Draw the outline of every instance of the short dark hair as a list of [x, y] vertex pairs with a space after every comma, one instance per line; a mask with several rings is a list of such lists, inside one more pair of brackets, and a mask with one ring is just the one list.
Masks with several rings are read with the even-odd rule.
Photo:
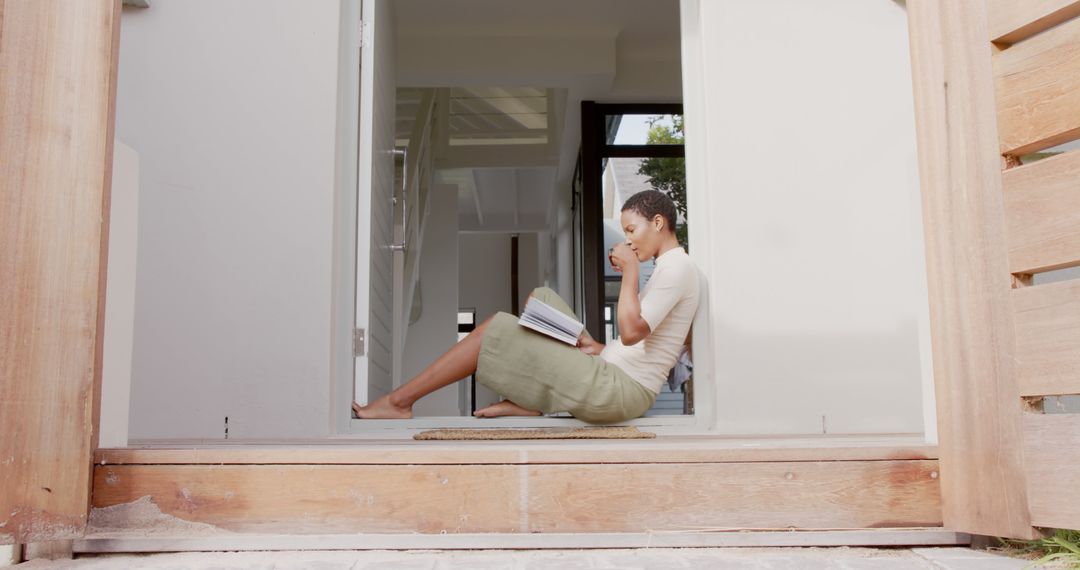
[[661, 215], [665, 220], [668, 231], [674, 233], [676, 229], [677, 211], [674, 203], [669, 196], [659, 190], [645, 190], [632, 195], [622, 206], [621, 211], [634, 211], [651, 221], [656, 215]]

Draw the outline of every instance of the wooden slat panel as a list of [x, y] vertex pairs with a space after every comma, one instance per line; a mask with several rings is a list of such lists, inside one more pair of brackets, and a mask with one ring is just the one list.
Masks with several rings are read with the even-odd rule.
[[[730, 528], [839, 528], [932, 527], [941, 525], [941, 509], [935, 460], [851, 462], [589, 465], [298, 466], [207, 465], [97, 466], [93, 497], [95, 508], [124, 504], [148, 495], [164, 514], [233, 531], [302, 534], [376, 532], [468, 533], [473, 532], [635, 532]], [[148, 522], [132, 519], [133, 526]]]
[[1010, 272], [1015, 273], [1035, 273], [1080, 264], [1080, 151], [1074, 151], [1004, 171], [1003, 178], [1008, 236]]
[[1001, 154], [1020, 155], [1045, 149], [1080, 137], [1080, 19], [1073, 19], [1061, 25], [994, 54], [994, 74], [998, 105], [997, 112]]
[[988, 0], [989, 38], [999, 44], [1012, 44], [1045, 30], [1080, 14], [1080, 0]]
[[546, 442], [440, 442], [436, 444], [395, 440], [330, 445], [325, 441], [311, 445], [228, 445], [182, 449], [172, 448], [136, 448], [102, 449], [95, 454], [95, 463], [99, 465], [150, 464], [416, 464], [516, 464], [573, 463], [707, 463], [730, 462], [877, 460], [882, 459], [936, 459], [936, 446], [913, 442], [899, 443], [913, 438], [878, 437], [860, 437], [768, 439], [668, 437], [642, 442], [581, 441], [556, 443]]
[[1021, 419], [1013, 355], [1014, 326], [1008, 306], [1011, 281], [1006, 258], [1003, 201], [993, 85], [984, 2], [977, 1], [908, 0], [920, 178], [924, 220], [942, 484], [945, 523], [948, 529], [980, 534], [1029, 538], [1036, 536], [1028, 519], [1021, 444]]
[[1023, 287], [1012, 291], [1016, 323], [1016, 355], [1021, 395], [1028, 396], [1070, 394], [1080, 394], [1080, 281], [1067, 281], [1030, 287]]
[[1032, 521], [1036, 525], [1051, 528], [1080, 529], [1080, 414], [1024, 414], [1025, 449]]
[[9, 0], [3, 3], [0, 42], [0, 408], [0, 543], [40, 541], [78, 536], [85, 525], [100, 376], [100, 344], [107, 224], [112, 155], [112, 132], [120, 0]]

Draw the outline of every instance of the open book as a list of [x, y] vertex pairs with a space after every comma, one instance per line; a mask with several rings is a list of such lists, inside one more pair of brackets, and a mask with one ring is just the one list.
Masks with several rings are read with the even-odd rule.
[[526, 304], [519, 321], [521, 325], [576, 347], [578, 338], [584, 327], [582, 323], [551, 306], [535, 298], [530, 298]]

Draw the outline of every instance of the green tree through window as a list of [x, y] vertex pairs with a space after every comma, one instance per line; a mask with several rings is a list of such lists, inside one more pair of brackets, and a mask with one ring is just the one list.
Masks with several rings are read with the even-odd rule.
[[[638, 173], [647, 176], [650, 184], [656, 189], [664, 192], [670, 197], [684, 220], [687, 219], [685, 158], [681, 157], [653, 157], [641, 160]], [[649, 119], [649, 130], [647, 136], [647, 144], [684, 144], [684, 118], [680, 115], [673, 115], [670, 123], [662, 121], [665, 116], [654, 116]], [[676, 225], [676, 234], [681, 245], [688, 250], [688, 236], [686, 223]]]

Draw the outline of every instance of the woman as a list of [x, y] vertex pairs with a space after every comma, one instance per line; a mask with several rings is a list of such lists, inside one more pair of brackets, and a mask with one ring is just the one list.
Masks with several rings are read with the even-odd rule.
[[[366, 406], [352, 405], [358, 418], [411, 418], [413, 404], [423, 396], [475, 373], [477, 381], [499, 393], [505, 400], [475, 412], [476, 417], [524, 416], [567, 411], [577, 418], [593, 423], [611, 423], [639, 417], [652, 405], [685, 343], [699, 299], [699, 280], [696, 267], [679, 244], [675, 232], [676, 211], [673, 202], [662, 192], [651, 190], [635, 194], [622, 206], [621, 221], [627, 240], [609, 250], [609, 261], [622, 275], [617, 312], [619, 339], [605, 346], [582, 332], [576, 348], [521, 326], [515, 316], [501, 312], [488, 319], [412, 380]], [[531, 295], [572, 316], [572, 310], [551, 289], [539, 288]], [[640, 261], [656, 258], [656, 267], [642, 293], [638, 291]]]

